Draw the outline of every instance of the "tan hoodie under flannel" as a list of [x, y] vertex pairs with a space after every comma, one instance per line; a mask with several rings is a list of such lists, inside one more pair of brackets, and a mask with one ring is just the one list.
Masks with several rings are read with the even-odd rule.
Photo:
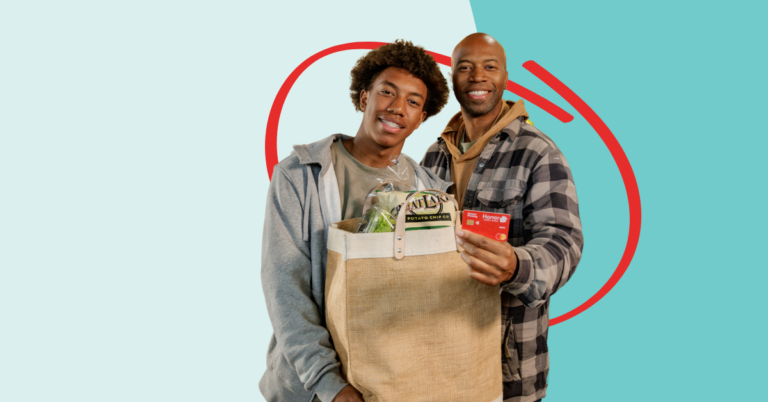
[[528, 117], [522, 98], [516, 102], [510, 101], [505, 101], [500, 112], [489, 130], [479, 139], [463, 155], [459, 148], [459, 142], [465, 129], [461, 111], [449, 121], [446, 128], [441, 134], [452, 157], [450, 169], [454, 184], [451, 188], [451, 193], [463, 210], [464, 195], [470, 178], [480, 155], [494, 135], [515, 119], [521, 116]]

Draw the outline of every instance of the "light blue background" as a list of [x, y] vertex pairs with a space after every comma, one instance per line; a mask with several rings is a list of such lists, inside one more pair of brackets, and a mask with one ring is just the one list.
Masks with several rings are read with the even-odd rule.
[[[260, 401], [257, 384], [265, 365], [266, 345], [271, 332], [258, 277], [266, 179], [263, 148], [266, 117], [277, 90], [294, 67], [319, 50], [344, 42], [407, 39], [444, 55], [466, 34], [480, 30], [496, 36], [507, 48], [510, 78], [556, 103], [577, 117], [565, 125], [528, 104], [533, 122], [559, 144], [571, 164], [577, 182], [586, 239], [584, 259], [572, 281], [552, 299], [553, 317], [576, 307], [603, 285], [620, 259], [628, 230], [626, 199], [619, 174], [599, 136], [560, 97], [520, 66], [533, 59], [566, 83], [602, 117], [624, 148], [637, 176], [643, 205], [643, 228], [637, 254], [624, 278], [605, 299], [578, 317], [552, 328], [549, 401], [756, 400], [765, 358], [762, 291], [766, 265], [759, 257], [767, 219], [762, 212], [765, 135], [765, 8], [761, 3], [661, 2], [453, 2], [414, 3], [304, 2], [260, 4], [248, 1], [188, 2], [166, 0], [103, 3], [94, 1], [4, 3], [0, 13], [0, 401]], [[361, 52], [349, 51], [323, 59], [301, 76], [286, 102], [278, 145], [279, 157], [286, 157], [293, 143], [309, 142], [336, 131], [354, 134], [361, 115], [353, 112], [346, 94], [348, 71]], [[406, 144], [406, 152], [418, 159], [457, 107], [454, 101], [422, 128]]]

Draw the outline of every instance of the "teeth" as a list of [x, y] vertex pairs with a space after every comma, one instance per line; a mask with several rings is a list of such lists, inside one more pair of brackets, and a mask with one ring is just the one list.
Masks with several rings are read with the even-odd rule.
[[483, 95], [489, 92], [490, 91], [473, 91], [468, 93], [471, 95], [475, 95], [478, 96]]
[[400, 128], [400, 126], [392, 122], [382, 119], [379, 120], [381, 121], [386, 125], [393, 128]]

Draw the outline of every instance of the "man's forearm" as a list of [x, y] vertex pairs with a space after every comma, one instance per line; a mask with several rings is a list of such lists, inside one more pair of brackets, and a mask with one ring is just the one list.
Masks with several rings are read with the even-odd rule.
[[533, 187], [528, 191], [523, 209], [531, 212], [524, 216], [524, 238], [526, 242], [523, 246], [515, 247], [519, 265], [514, 278], [501, 286], [502, 290], [514, 294], [528, 307], [535, 307], [541, 304], [569, 280], [581, 258], [583, 238], [574, 183], [567, 165], [560, 151], [554, 151], [545, 155], [533, 170], [532, 177]]

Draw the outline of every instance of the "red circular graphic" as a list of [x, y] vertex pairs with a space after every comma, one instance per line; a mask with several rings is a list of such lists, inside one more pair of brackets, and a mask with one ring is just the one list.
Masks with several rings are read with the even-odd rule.
[[[595, 112], [579, 97], [558, 79], [534, 61], [527, 61], [522, 66], [554, 90], [579, 112], [602, 139], [608, 148], [621, 173], [628, 199], [630, 220], [628, 240], [622, 257], [616, 269], [609, 279], [596, 294], [576, 308], [549, 321], [550, 326], [563, 322], [585, 311], [601, 299], [618, 283], [630, 264], [638, 245], [641, 226], [641, 206], [638, 185], [630, 163], [620, 145], [610, 130]], [[268, 175], [271, 181], [274, 166], [278, 163], [277, 146], [277, 130], [282, 109], [290, 89], [301, 74], [316, 61], [328, 55], [345, 50], [371, 50], [387, 43], [381, 42], [354, 42], [331, 47], [319, 52], [305, 60], [290, 74], [281, 87], [274, 101], [268, 118], [265, 142], [265, 152]], [[507, 90], [516, 94], [528, 102], [539, 107], [561, 121], [567, 123], [573, 120], [573, 116], [544, 98], [512, 81], [508, 81]], [[439, 63], [450, 67], [450, 57], [440, 54], [427, 51]]]

